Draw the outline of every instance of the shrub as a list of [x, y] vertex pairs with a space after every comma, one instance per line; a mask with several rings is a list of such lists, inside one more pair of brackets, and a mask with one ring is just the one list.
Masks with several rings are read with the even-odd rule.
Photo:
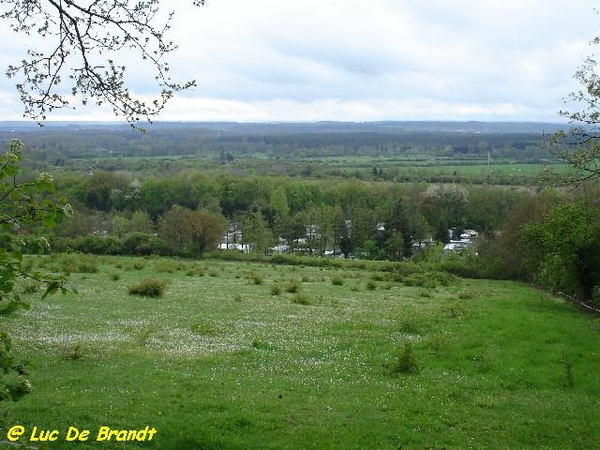
[[129, 286], [128, 291], [130, 295], [135, 295], [151, 297], [161, 297], [164, 293], [167, 283], [165, 280], [157, 279], [147, 279], [143, 280], [137, 284]]
[[563, 371], [564, 375], [567, 385], [571, 387], [574, 385], [573, 368], [573, 361], [568, 353], [564, 347], [562, 350], [562, 356], [560, 362], [563, 367]]
[[298, 280], [291, 280], [287, 282], [285, 287], [285, 291], [289, 293], [296, 293], [300, 290], [301, 286]]
[[271, 294], [274, 295], [280, 295], [282, 291], [281, 286], [278, 284], [273, 284], [271, 287]]
[[76, 250], [86, 253], [100, 255], [116, 255], [122, 253], [122, 244], [120, 240], [113, 236], [107, 236], [87, 235], [74, 242]]
[[76, 272], [83, 273], [95, 273], [98, 271], [98, 267], [97, 262], [92, 260], [87, 259], [83, 259], [79, 264], [77, 268]]
[[253, 273], [251, 277], [253, 282], [255, 285], [259, 285], [262, 284], [263, 280], [263, 278], [261, 275], [254, 273]]
[[65, 273], [96, 273], [98, 270], [98, 264], [96, 256], [68, 254], [70, 255], [61, 256], [58, 260], [61, 270]]
[[152, 236], [148, 234], [139, 232], [128, 233], [123, 239], [122, 244], [123, 253], [130, 255], [149, 255], [152, 253], [152, 249], [151, 244]]
[[344, 284], [344, 280], [343, 277], [339, 276], [334, 276], [331, 281], [333, 283], [331, 284], [337, 286], [341, 286]]
[[69, 360], [79, 360], [83, 359], [84, 354], [83, 353], [83, 348], [81, 344], [77, 343], [73, 345], [68, 347], [63, 350], [63, 358]]
[[491, 361], [488, 355], [486, 348], [482, 346], [479, 349], [477, 355], [473, 359], [476, 368], [478, 372], [482, 373], [489, 372], [491, 365]]
[[474, 294], [473, 292], [469, 292], [463, 291], [458, 294], [458, 298], [462, 300], [469, 300], [474, 298]]
[[294, 296], [292, 300], [292, 303], [302, 305], [311, 305], [312, 301], [307, 295], [299, 293]]
[[406, 342], [402, 351], [391, 365], [390, 370], [391, 368], [392, 373], [409, 374], [416, 374], [420, 372], [420, 368], [416, 359], [413, 352], [412, 345], [408, 342]]
[[173, 273], [176, 269], [177, 268], [176, 264], [172, 261], [165, 259], [160, 259], [156, 261], [155, 260], [154, 267], [155, 271], [159, 272], [168, 273]]
[[435, 288], [436, 284], [435, 280], [427, 273], [414, 273], [404, 277], [403, 282], [405, 286], [415, 286], [429, 288]]
[[369, 280], [366, 285], [367, 289], [372, 291], [376, 290], [377, 286], [376, 282], [372, 280]]
[[419, 329], [418, 322], [413, 318], [405, 318], [400, 324], [400, 331], [403, 333], [411, 335], [416, 335], [420, 334]]

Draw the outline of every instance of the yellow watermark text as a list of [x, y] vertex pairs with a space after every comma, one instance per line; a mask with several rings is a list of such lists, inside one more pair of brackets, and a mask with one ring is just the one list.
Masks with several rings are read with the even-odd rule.
[[67, 442], [79, 442], [91, 440], [99, 442], [112, 441], [123, 442], [132, 441], [141, 442], [152, 441], [155, 437], [157, 433], [156, 428], [150, 426], [140, 429], [117, 429], [106, 426], [100, 426], [97, 430], [81, 429], [74, 426], [69, 426], [67, 430], [50, 429], [46, 429], [42, 427], [34, 426], [29, 430], [21, 425], [14, 425], [8, 429], [6, 438], [12, 442], [16, 442], [23, 438], [27, 439], [30, 443], [39, 442], [53, 442], [61, 440]]

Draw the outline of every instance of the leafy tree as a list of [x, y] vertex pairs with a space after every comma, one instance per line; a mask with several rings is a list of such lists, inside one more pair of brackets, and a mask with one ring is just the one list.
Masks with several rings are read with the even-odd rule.
[[192, 254], [195, 256], [201, 256], [205, 251], [214, 250], [217, 246], [225, 230], [225, 222], [221, 216], [207, 210], [187, 210], [186, 213], [188, 222], [191, 226], [192, 238]]
[[531, 223], [525, 226], [524, 233], [526, 249], [529, 259], [537, 265], [537, 278], [543, 283], [554, 289], [566, 291], [579, 296], [586, 301], [591, 300], [595, 288], [600, 285], [600, 273], [598, 269], [600, 265], [600, 209], [587, 201], [579, 201], [558, 206], [547, 213], [541, 223]]
[[296, 181], [288, 184], [285, 191], [291, 214], [307, 209], [311, 205], [317, 205], [321, 203], [323, 196], [321, 186], [317, 183], [301, 181]]
[[153, 224], [148, 214], [144, 211], [134, 211], [129, 218], [127, 216], [115, 213], [112, 216], [112, 221], [111, 234], [121, 238], [130, 233], [140, 233], [151, 234], [154, 230]]
[[151, 219], [147, 213], [143, 211], [134, 211], [129, 222], [129, 232], [140, 232], [149, 234], [154, 231], [154, 226]]
[[317, 245], [318, 243], [318, 252], [320, 255], [324, 254], [327, 249], [331, 249], [333, 247], [335, 240], [335, 229], [334, 225], [335, 219], [335, 208], [327, 205], [321, 205], [321, 206], [313, 208], [313, 213], [314, 223], [317, 227], [318, 235]]
[[220, 180], [220, 205], [225, 216], [232, 219], [235, 213], [249, 210], [252, 205], [261, 202], [263, 195], [263, 188], [257, 178], [248, 179], [227, 177]]
[[349, 258], [351, 253], [354, 249], [354, 242], [352, 238], [353, 232], [353, 224], [351, 219], [348, 219], [346, 214], [341, 207], [336, 208], [335, 225], [336, 244], [346, 260]]
[[[169, 75], [170, 66], [164, 58], [178, 47], [166, 38], [173, 12], [168, 15], [165, 23], [160, 24], [161, 0], [136, 1], [100, 0], [89, 2], [66, 0], [2, 0], [0, 4], [0, 16], [12, 30], [21, 35], [37, 34], [50, 44], [47, 51], [28, 49], [26, 57], [14, 65], [9, 65], [7, 71], [8, 78], [19, 78], [17, 88], [25, 108], [24, 115], [37, 120], [45, 120], [48, 113], [61, 108], [71, 108], [71, 103], [75, 98], [84, 105], [91, 102], [110, 105], [115, 115], [122, 117], [133, 124], [143, 118], [150, 119], [161, 111], [174, 92], [192, 88], [195, 84], [194, 80], [179, 84], [172, 81]], [[125, 80], [126, 64], [133, 59], [148, 65], [154, 72], [154, 79], [160, 92], [154, 100], [148, 102], [133, 95]], [[193, 0], [195, 6], [203, 4], [205, 0]]]
[[176, 205], [164, 214], [159, 223], [159, 235], [172, 245], [176, 249], [178, 253], [186, 255], [201, 256], [205, 251], [215, 248], [225, 229], [223, 220], [221, 216], [206, 210], [200, 210], [196, 211]]
[[465, 225], [465, 220], [467, 201], [467, 197], [465, 189], [456, 185], [433, 185], [423, 194], [422, 203], [422, 207], [423, 213], [428, 223], [434, 230], [434, 235], [435, 239], [443, 242], [448, 242], [449, 238], [448, 233], [448, 229], [452, 227], [461, 228]]
[[89, 176], [82, 185], [78, 197], [87, 207], [102, 211], [110, 211], [113, 206], [112, 198], [114, 194], [124, 190], [128, 187], [129, 183], [125, 177], [111, 172], [99, 171]]
[[298, 213], [293, 215], [288, 216], [282, 226], [282, 230], [281, 234], [284, 239], [289, 243], [291, 253], [299, 247], [299, 240], [305, 237], [306, 233], [306, 226], [304, 220], [304, 218], [301, 213]]
[[[597, 59], [593, 55], [587, 57], [577, 69], [574, 76], [582, 87], [578, 90], [570, 93], [565, 101], [574, 103], [577, 107], [582, 106], [580, 111], [563, 110], [559, 114], [568, 119], [572, 126], [568, 132], [560, 131], [554, 135], [550, 141], [553, 146], [555, 152], [567, 162], [573, 170], [566, 177], [566, 182], [578, 184], [587, 180], [600, 178], [600, 135], [598, 127], [600, 126], [600, 75]], [[600, 45], [600, 37], [595, 37], [589, 45]]]
[[276, 234], [283, 234], [288, 222], [290, 211], [288, 200], [284, 187], [277, 187], [271, 191], [269, 198], [269, 209], [272, 213], [272, 227], [275, 231]]
[[524, 228], [527, 223], [540, 223], [545, 215], [560, 203], [561, 199], [556, 191], [548, 190], [535, 195], [524, 196], [520, 203], [511, 210], [500, 229], [486, 232], [480, 235], [478, 248], [480, 269], [489, 277], [515, 279], [527, 281], [532, 281], [533, 273], [538, 269], [537, 262], [528, 257], [526, 250], [528, 246], [527, 239], [524, 235]]
[[158, 225], [158, 234], [176, 248], [182, 250], [191, 242], [191, 230], [186, 221], [186, 209], [178, 205], [175, 205], [160, 218]]
[[[65, 200], [52, 197], [54, 191], [53, 180], [49, 174], [43, 173], [34, 179], [20, 180], [20, 163], [22, 159], [22, 144], [14, 139], [10, 144], [9, 151], [0, 157], [0, 315], [7, 315], [20, 308], [29, 308], [28, 304], [20, 299], [16, 286], [19, 279], [32, 279], [47, 285], [43, 298], [60, 290], [64, 292], [69, 289], [66, 278], [28, 270], [22, 258], [25, 251], [45, 252], [49, 244], [43, 233], [71, 214], [71, 207]], [[24, 377], [24, 371], [11, 351], [11, 339], [5, 331], [0, 330], [0, 400], [17, 400], [31, 390], [30, 384]]]
[[171, 209], [175, 205], [180, 205], [191, 209], [197, 206], [195, 199], [192, 196], [191, 185], [187, 180], [180, 178], [148, 179], [140, 186], [139, 199], [139, 207], [147, 212], [154, 221]]
[[252, 250], [257, 253], [267, 254], [269, 247], [275, 240], [274, 236], [262, 214], [258, 211], [252, 211], [244, 217], [242, 225], [243, 233], [244, 243], [252, 245]]
[[465, 223], [466, 227], [475, 229], [480, 232], [491, 232], [499, 230], [506, 221], [512, 211], [524, 198], [525, 194], [516, 190], [509, 190], [500, 187], [486, 186], [471, 186], [468, 190], [466, 198], [467, 200], [465, 212]]

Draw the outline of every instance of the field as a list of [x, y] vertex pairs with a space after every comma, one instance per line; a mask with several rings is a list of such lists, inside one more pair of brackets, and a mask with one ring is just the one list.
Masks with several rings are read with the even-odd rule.
[[[19, 443], [27, 443], [33, 429], [57, 430], [55, 442], [28, 442], [33, 448], [132, 449], [441, 449], [495, 448], [594, 449], [600, 440], [598, 400], [600, 393], [600, 320], [542, 291], [514, 282], [459, 279], [444, 273], [376, 263], [317, 267], [206, 260], [196, 261], [67, 255], [34, 260], [36, 265], [71, 272], [80, 292], [41, 300], [33, 285], [21, 286], [32, 308], [5, 319], [17, 351], [30, 361], [32, 393], [8, 407], [7, 428], [0, 432], [4, 441], [8, 427], [21, 424], [26, 430]], [[114, 430], [156, 428], [154, 439], [137, 442], [96, 441], [101, 425]], [[144, 279], [164, 279], [167, 283], [163, 297], [131, 295], [128, 288]], [[69, 427], [91, 431], [84, 442], [64, 442]]]

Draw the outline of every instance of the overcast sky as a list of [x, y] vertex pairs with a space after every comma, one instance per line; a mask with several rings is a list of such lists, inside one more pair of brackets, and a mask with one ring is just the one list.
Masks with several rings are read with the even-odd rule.
[[[594, 12], [595, 1], [583, 0], [207, 0], [203, 8], [190, 7], [192, 0], [169, 0], [162, 3], [176, 11], [170, 38], [179, 44], [179, 49], [171, 57], [172, 76], [176, 81], [197, 80], [197, 88], [174, 98], [159, 119], [164, 120], [303, 121], [331, 120], [350, 121], [405, 120], [559, 121], [558, 111], [563, 107], [563, 98], [577, 87], [572, 77], [583, 58], [595, 49], [587, 44], [589, 40], [600, 33], [600, 16]], [[0, 77], [0, 120], [22, 119], [22, 109], [12, 80]], [[0, 61], [4, 67], [25, 57], [15, 35], [4, 29], [0, 34]], [[149, 75], [128, 61], [132, 90], [143, 95], [147, 94]], [[50, 119], [113, 119], [111, 115], [97, 108], [87, 108], [66, 116], [55, 112]]]

